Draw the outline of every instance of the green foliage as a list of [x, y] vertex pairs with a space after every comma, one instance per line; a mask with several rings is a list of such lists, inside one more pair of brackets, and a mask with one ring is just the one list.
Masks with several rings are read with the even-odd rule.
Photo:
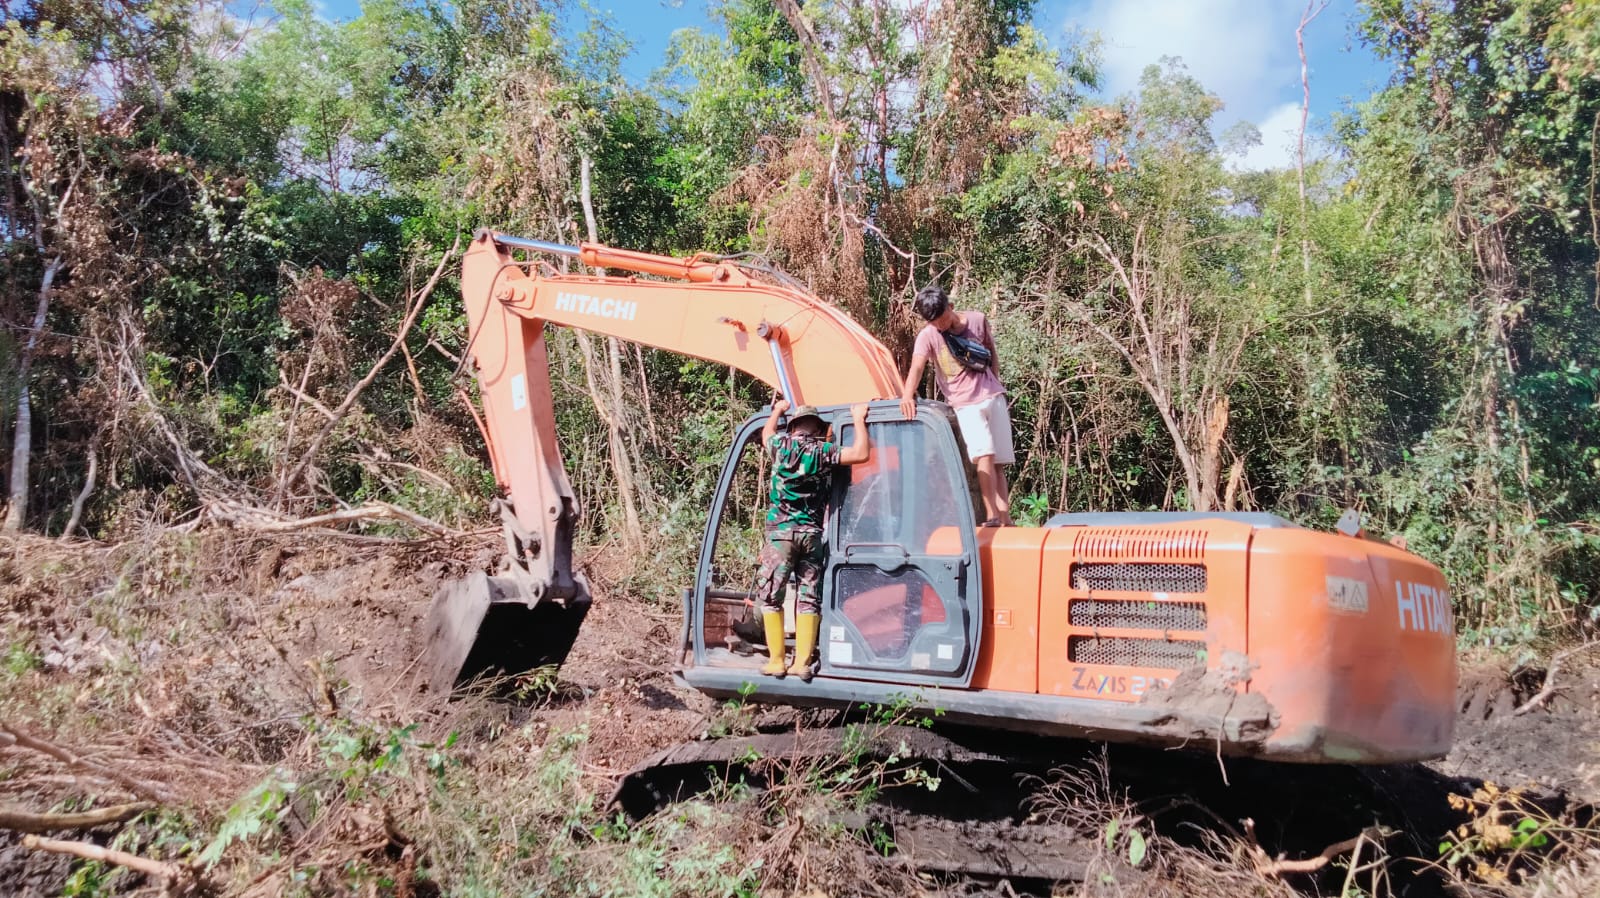
[[[740, 685], [738, 698], [725, 700], [707, 726], [707, 736], [711, 738], [722, 738], [730, 736], [747, 735], [755, 732], [754, 713], [747, 699], [756, 692], [757, 688], [753, 682], [747, 682]], [[756, 759], [750, 757], [747, 762]]]
[[539, 704], [555, 696], [559, 688], [558, 667], [554, 665], [545, 665], [517, 675], [513, 680], [510, 695], [515, 702], [526, 704]]
[[1464, 820], [1438, 844], [1439, 864], [1460, 883], [1503, 887], [1524, 880], [1537, 857], [1560, 853], [1591, 851], [1600, 844], [1600, 831], [1585, 819], [1566, 810], [1552, 810], [1530, 795], [1527, 787], [1503, 788], [1492, 782], [1485, 782], [1469, 795], [1452, 793], [1448, 802]]
[[1048, 498], [1041, 494], [1030, 494], [1012, 497], [1011, 511], [1017, 523], [1022, 526], [1036, 527], [1041, 526], [1049, 516], [1050, 511]]
[[911, 756], [910, 747], [903, 738], [897, 738], [892, 747], [885, 751], [884, 741], [893, 737], [892, 729], [896, 727], [928, 728], [943, 710], [921, 711], [927, 701], [920, 695], [898, 694], [888, 704], [862, 704], [857, 708], [867, 715], [867, 721], [846, 724], [838, 756], [811, 764], [798, 773], [792, 771], [789, 776], [807, 784], [811, 789], [823, 791], [859, 810], [877, 799], [884, 789], [909, 786], [933, 792], [939, 789], [942, 779]]
[[[107, 847], [113, 850], [136, 854], [157, 853], [170, 856], [193, 856], [203, 845], [189, 834], [195, 829], [192, 821], [173, 811], [156, 811], [138, 818], [135, 825], [123, 828], [110, 839]], [[100, 861], [86, 861], [73, 866], [62, 885], [61, 894], [66, 898], [99, 898], [126, 893], [138, 875], [124, 867]]]
[[427, 831], [436, 847], [436, 871], [442, 889], [460, 895], [544, 894], [685, 896], [689, 895], [755, 895], [762, 870], [759, 860], [742, 861], [732, 842], [719, 834], [729, 821], [727, 813], [700, 801], [678, 802], [669, 811], [635, 824], [607, 811], [584, 772], [583, 755], [589, 738], [586, 729], [556, 730], [534, 741], [527, 729], [505, 736], [519, 747], [488, 768], [481, 765], [450, 766], [427, 794]]
[[[1518, 645], [1600, 619], [1600, 236], [1595, 191], [1600, 92], [1600, 6], [1559, 0], [1370, 0], [1358, 32], [1391, 66], [1387, 85], [1340, 120], [1331, 155], [1297, 171], [1235, 172], [1223, 163], [1251, 134], [1215, 135], [1216, 98], [1176, 59], [1150, 67], [1134, 94], [1098, 103], [1095, 40], [1053, 45], [1027, 0], [940, 2], [718, 0], [712, 29], [674, 34], [666, 67], [645, 85], [627, 83], [618, 24], [581, 3], [522, 0], [368, 0], [350, 22], [328, 22], [308, 0], [284, 0], [248, 38], [212, 6], [186, 0], [13, 4], [0, 39], [5, 239], [0, 245], [0, 406], [9, 435], [25, 384], [35, 413], [32, 529], [58, 533], [97, 453], [99, 478], [83, 515], [88, 533], [108, 539], [195, 518], [216, 486], [291, 514], [383, 500], [466, 530], [485, 525], [496, 486], [473, 414], [466, 328], [454, 259], [401, 346], [312, 456], [312, 436], [391, 345], [410, 302], [447, 250], [480, 226], [570, 243], [584, 236], [579, 175], [588, 161], [601, 241], [666, 253], [749, 252], [776, 263], [879, 335], [903, 364], [914, 327], [904, 301], [934, 279], [993, 319], [1016, 426], [1015, 515], [1036, 526], [1054, 511], [1223, 507], [1270, 511], [1323, 527], [1349, 506], [1447, 572], [1466, 641]], [[307, 770], [273, 773], [238, 798], [202, 845], [195, 822], [165, 814], [128, 828], [116, 847], [214, 866], [280, 853], [291, 890], [392, 890], [365, 860], [324, 871], [284, 850], [299, 833], [396, 812], [444, 894], [747, 895], [788, 879], [733, 850], [747, 821], [695, 801], [636, 824], [603, 809], [584, 731], [496, 730], [498, 749], [472, 755], [415, 725], [308, 720]], [[627, 449], [637, 457], [645, 545], [625, 553], [605, 585], [670, 606], [693, 576], [709, 501], [734, 428], [769, 400], [770, 389], [719, 366], [654, 350], [620, 358]], [[885, 734], [933, 720], [907, 697], [852, 723], [841, 755], [786, 771], [793, 788], [725, 793], [761, 824], [790, 823], [824, 854], [845, 837], [891, 851], [888, 832], [843, 833], [828, 815], [894, 788], [939, 789], [942, 783]], [[557, 430], [578, 494], [585, 547], [610, 548], [625, 521], [588, 367], [570, 333], [550, 338]], [[1514, 796], [1484, 791], [1440, 852], [1446, 870], [1494, 886], [1526, 854], [1593, 846], [1593, 832]], [[92, 623], [132, 645], [152, 639], [152, 607], [198, 582], [197, 545], [177, 536], [82, 603]], [[1106, 852], [1141, 867], [1160, 849], [1129, 808], [1099, 801]], [[5, 632], [4, 673], [31, 689], [46, 676], [34, 641]], [[84, 862], [64, 888], [84, 896], [126, 892], [128, 873]], [[22, 359], [50, 259], [62, 259], [31, 370]], [[82, 698], [61, 684], [31, 691], [44, 727]], [[709, 722], [714, 735], [751, 731], [751, 705], [735, 699]], [[558, 683], [544, 670], [511, 685], [518, 699], [548, 699]], [[91, 700], [133, 691], [127, 669], [108, 665]], [[282, 482], [303, 458], [306, 478]]]
[[42, 666], [42, 659], [34, 652], [30, 646], [22, 642], [13, 641], [7, 645], [3, 661], [4, 668], [7, 674], [13, 677], [20, 677]]
[[200, 853], [197, 860], [208, 867], [216, 865], [230, 846], [236, 843], [246, 843], [280, 824], [290, 808], [290, 800], [298, 786], [282, 772], [275, 770], [232, 805], [213, 839]]
[[[270, 858], [282, 850], [294, 826], [337, 826], [347, 819], [353, 807], [383, 808], [377, 814], [382, 820], [392, 806], [413, 800], [421, 783], [424, 788], [442, 788], [460, 765], [454, 731], [436, 743], [419, 739], [416, 723], [392, 728], [340, 718], [306, 721], [314, 740], [315, 764], [294, 772], [276, 768], [232, 804], [208, 844], [190, 846], [197, 862], [210, 869], [220, 866], [228, 856], [245, 856], [245, 848]], [[363, 864], [348, 865], [337, 871], [319, 869], [314, 858], [293, 859], [287, 875], [289, 880], [309, 883], [332, 873], [346, 885], [355, 885], [374, 876]]]
[[1103, 843], [1107, 851], [1113, 853], [1120, 851], [1124, 854], [1129, 865], [1137, 868], [1142, 865], [1147, 856], [1148, 844], [1142, 832], [1130, 826], [1124, 829], [1125, 820], [1121, 817], [1113, 817], [1107, 821], [1104, 827]]
[[1396, 64], [1396, 80], [1345, 126], [1359, 180], [1380, 205], [1375, 219], [1389, 235], [1394, 259], [1385, 293], [1431, 318], [1431, 354], [1447, 361], [1431, 391], [1443, 398], [1436, 420], [1402, 444], [1407, 468], [1386, 478], [1388, 506], [1418, 538], [1413, 544], [1456, 576], [1469, 625], [1488, 638], [1522, 638], [1524, 627], [1581, 617], [1562, 597], [1592, 590], [1592, 582], [1576, 591], [1559, 586], [1572, 570], [1593, 569], [1594, 547], [1588, 528], [1600, 500], [1600, 477], [1588, 455], [1598, 436], [1592, 393], [1582, 378], [1600, 329], [1595, 310], [1594, 122], [1600, 119], [1600, 98], [1574, 85], [1595, 73], [1596, 31], [1581, 26], [1593, 13], [1543, 0], [1446, 4], [1396, 1], [1374, 4], [1363, 26], [1365, 36]]

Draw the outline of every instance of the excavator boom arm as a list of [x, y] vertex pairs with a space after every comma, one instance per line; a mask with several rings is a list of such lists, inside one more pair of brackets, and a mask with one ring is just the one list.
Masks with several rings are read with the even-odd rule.
[[[544, 328], [553, 323], [732, 366], [774, 387], [793, 404], [835, 405], [898, 395], [898, 369], [884, 345], [835, 307], [797, 287], [756, 281], [747, 269], [728, 261], [702, 257], [679, 259], [588, 244], [570, 246], [479, 231], [464, 257], [461, 290], [470, 325], [467, 350], [477, 370], [492, 466], [505, 498], [500, 505], [509, 556], [508, 572], [452, 601], [441, 594], [430, 617], [433, 684], [443, 689], [470, 664], [467, 652], [479, 649], [478, 629], [488, 627], [487, 607], [519, 603], [530, 610], [549, 603], [581, 610], [554, 627], [548, 649], [515, 644], [505, 650], [557, 664], [564, 657], [589, 599], [584, 581], [573, 571], [572, 542], [578, 511], [556, 434]], [[548, 265], [548, 256], [563, 256], [627, 276], [596, 276], [559, 273]], [[522, 261], [512, 255], [519, 249], [540, 255]], [[674, 280], [640, 280], [639, 274]]]
[[[523, 527], [549, 540], [562, 538], [549, 529], [549, 517], [573, 510], [560, 507], [572, 498], [553, 428], [553, 408], [543, 336], [545, 324], [562, 325], [732, 366], [776, 388], [793, 404], [833, 405], [898, 395], [897, 366], [885, 346], [834, 306], [792, 287], [754, 282], [743, 269], [726, 262], [675, 259], [587, 244], [573, 247], [479, 232], [464, 258], [462, 292], [470, 320], [469, 351], [477, 368], [496, 475]], [[538, 272], [537, 260], [522, 263], [511, 256], [513, 247], [571, 256], [597, 267], [681, 278], [688, 283]]]

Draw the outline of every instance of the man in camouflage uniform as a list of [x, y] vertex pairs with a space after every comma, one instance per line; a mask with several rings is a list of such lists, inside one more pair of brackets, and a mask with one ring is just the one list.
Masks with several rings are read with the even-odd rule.
[[[870, 440], [866, 426], [867, 404], [852, 407], [856, 435], [853, 444], [843, 448], [824, 438], [825, 425], [813, 406], [796, 407], [784, 432], [778, 432], [778, 419], [790, 408], [788, 400], [777, 400], [763, 430], [763, 444], [773, 457], [765, 540], [759, 557], [760, 569], [757, 588], [763, 607], [763, 622], [770, 660], [761, 673], [780, 678], [792, 673], [808, 682], [811, 678], [811, 661], [820, 628], [820, 585], [827, 552], [821, 529], [836, 466], [862, 463], [870, 457]], [[792, 572], [799, 584], [796, 612], [796, 647], [793, 665], [786, 668], [783, 617], [783, 593]]]

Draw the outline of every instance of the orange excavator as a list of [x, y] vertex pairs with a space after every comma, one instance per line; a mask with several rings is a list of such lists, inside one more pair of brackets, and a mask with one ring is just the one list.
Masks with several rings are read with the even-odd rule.
[[[1381, 763], [1442, 757], [1451, 746], [1457, 673], [1450, 593], [1439, 569], [1401, 548], [1366, 536], [1348, 515], [1337, 532], [1313, 531], [1267, 513], [1084, 512], [1057, 515], [1041, 527], [976, 528], [973, 473], [949, 407], [924, 399], [909, 420], [896, 403], [899, 375], [889, 350], [848, 316], [778, 273], [722, 257], [671, 258], [593, 245], [567, 246], [484, 231], [477, 234], [464, 260], [462, 282], [490, 457], [504, 496], [497, 502], [508, 545], [503, 568], [442, 589], [429, 613], [426, 670], [432, 689], [445, 690], [490, 670], [514, 673], [564, 661], [591, 602], [589, 590], [573, 566], [573, 531], [578, 512], [555, 429], [544, 331], [548, 325], [572, 327], [731, 366], [775, 388], [791, 405], [817, 405], [844, 444], [852, 442], [848, 405], [869, 401], [870, 459], [839, 473], [824, 532], [830, 549], [822, 586], [822, 625], [814, 679], [761, 677], [762, 656], [740, 625], [751, 596], [764, 495], [760, 413], [737, 427], [710, 506], [694, 582], [684, 589], [684, 626], [671, 660], [679, 680], [711, 696], [812, 707], [904, 702], [942, 712], [941, 720], [983, 728], [1156, 745], [1194, 744], [1223, 753], [1298, 762]], [[624, 276], [565, 274], [550, 263], [559, 256]]]

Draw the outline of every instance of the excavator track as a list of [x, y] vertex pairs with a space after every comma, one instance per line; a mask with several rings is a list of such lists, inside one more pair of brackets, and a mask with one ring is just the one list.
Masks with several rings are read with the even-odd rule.
[[[920, 727], [859, 725], [794, 730], [682, 743], [658, 752], [631, 769], [617, 785], [610, 802], [635, 820], [726, 783], [741, 783], [759, 795], [797, 777], [813, 782], [830, 780], [825, 774], [848, 766], [883, 771], [883, 788], [863, 807], [846, 800], [832, 821], [855, 831], [871, 833], [887, 861], [928, 873], [976, 876], [1042, 884], [1083, 881], [1090, 869], [1109, 869], [1099, 835], [1066, 823], [1034, 819], [1027, 805], [1030, 777], [1047, 777], [1058, 760], [1027, 739], [1021, 751], [996, 751], [992, 735], [979, 732], [935, 732]], [[1138, 873], [1130, 868], [1118, 874], [1124, 884]], [[936, 778], [937, 789], [926, 787]]]
[[642, 817], [667, 804], [691, 796], [714, 782], [725, 782], [735, 773], [749, 774], [775, 763], [795, 764], [835, 760], [848, 751], [857, 752], [860, 761], [884, 761], [894, 756], [933, 765], [1007, 763], [1007, 758], [961, 744], [945, 735], [916, 727], [893, 725], [875, 728], [863, 736], [863, 729], [841, 726], [793, 730], [688, 742], [665, 748], [636, 765], [615, 788], [610, 801], [634, 818]]
[[[1108, 819], [1197, 848], [1206, 848], [1211, 833], [1233, 838], [1248, 819], [1259, 847], [1271, 857], [1306, 858], [1376, 823], [1393, 833], [1387, 845], [1397, 874], [1419, 884], [1419, 894], [1438, 894], [1435, 869], [1405, 859], [1426, 857], [1439, 835], [1464, 822], [1445, 799], [1472, 787], [1420, 764], [1295, 766], [1248, 758], [1226, 759], [1199, 744], [1177, 751], [938, 724], [937, 729], [863, 724], [782, 731], [684, 743], [662, 750], [635, 766], [616, 786], [611, 802], [635, 820], [728, 783], [742, 783], [754, 800], [784, 800], [768, 794], [796, 781], [823, 782], [843, 763], [886, 770], [881, 791], [864, 805], [841, 800], [831, 821], [869, 836], [888, 862], [926, 873], [1002, 881], [1016, 893], [1050, 894], [1053, 883], [1114, 881], [1131, 894], [1152, 867], [1130, 865], [1126, 846], [1108, 847]], [[937, 790], [926, 789], [926, 779], [902, 775], [912, 769], [939, 780]], [[1338, 883], [1312, 879], [1307, 889], [1338, 888]]]

